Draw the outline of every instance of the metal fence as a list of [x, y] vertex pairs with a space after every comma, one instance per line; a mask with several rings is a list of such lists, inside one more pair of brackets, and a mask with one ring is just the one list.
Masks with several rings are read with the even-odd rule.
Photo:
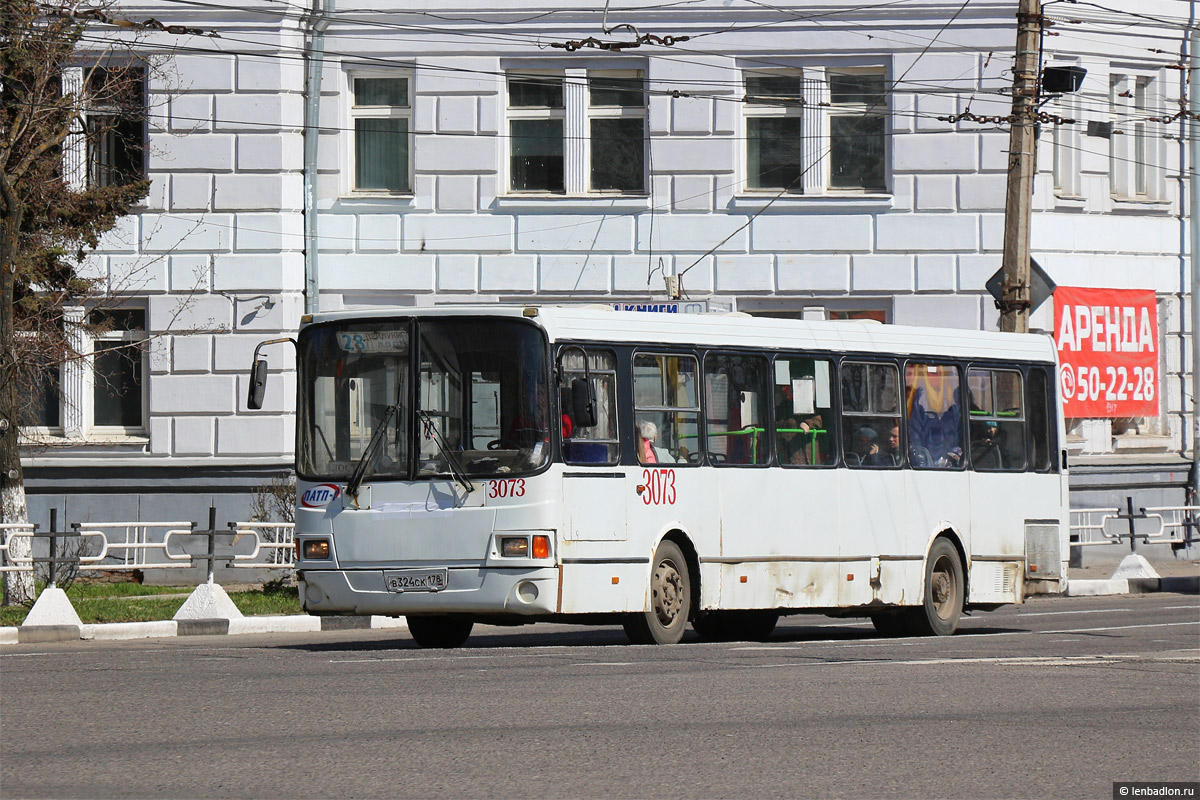
[[1199, 542], [1200, 506], [1192, 505], [1134, 508], [1132, 497], [1127, 497], [1126, 507], [1122, 508], [1086, 509], [1071, 509], [1070, 543], [1072, 547], [1128, 544], [1132, 552], [1136, 551], [1139, 544], [1168, 544], [1178, 547], [1186, 547]]
[[[57, 531], [53, 515], [50, 530], [43, 532], [33, 523], [0, 523], [0, 573], [31, 572], [40, 564], [46, 566], [49, 582], [54, 583], [61, 570], [68, 569], [81, 573], [184, 569], [206, 566], [210, 583], [216, 564], [239, 569], [291, 569], [294, 564], [294, 523], [248, 521], [228, 523], [227, 529], [215, 529], [215, 511], [210, 511], [209, 528], [201, 530], [191, 521], [72, 523], [69, 531]], [[15, 555], [10, 546], [18, 539], [29, 539], [28, 555]], [[46, 555], [34, 555], [33, 542], [39, 539], [47, 540]]]

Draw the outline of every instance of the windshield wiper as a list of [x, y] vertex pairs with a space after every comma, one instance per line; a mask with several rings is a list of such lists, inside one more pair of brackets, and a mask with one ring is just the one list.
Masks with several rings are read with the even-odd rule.
[[398, 413], [400, 406], [396, 404], [387, 406], [373, 434], [356, 465], [346, 486], [345, 492], [347, 496], [354, 499], [356, 505], [361, 484], [365, 476], [368, 464], [375, 450], [383, 439], [391, 419]]
[[475, 488], [473, 484], [466, 476], [465, 470], [462, 466], [453, 450], [444, 439], [434, 423], [433, 417], [421, 409], [415, 412], [422, 422], [426, 435], [433, 439], [437, 447], [446, 459], [452, 476], [468, 493], [473, 492]]

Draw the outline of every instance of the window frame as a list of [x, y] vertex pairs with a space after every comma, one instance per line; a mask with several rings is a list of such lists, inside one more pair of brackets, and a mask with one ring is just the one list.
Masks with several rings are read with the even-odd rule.
[[[648, 194], [647, 185], [649, 177], [647, 173], [649, 139], [648, 135], [647, 92], [645, 71], [640, 69], [597, 69], [587, 70], [586, 77], [587, 84], [586, 123], [584, 143], [586, 154], [585, 161], [587, 168], [587, 190], [588, 194], [619, 196], [643, 196]], [[628, 189], [597, 189], [593, 184], [596, 153], [595, 138], [592, 133], [592, 123], [598, 120], [615, 120], [641, 119], [642, 127], [641, 187]], [[640, 84], [641, 105], [603, 106], [592, 104], [593, 79], [636, 79]], [[565, 148], [570, 143], [564, 142]]]
[[[1017, 474], [1030, 471], [1032, 462], [1030, 435], [1030, 422], [1028, 410], [1028, 385], [1026, 365], [1018, 362], [999, 364], [969, 362], [966, 366], [965, 383], [967, 406], [967, 428], [966, 439], [969, 452], [970, 467], [972, 471], [988, 473], [1006, 473]], [[1023, 464], [1020, 469], [1004, 467], [982, 467], [977, 463], [972, 426], [976, 420], [983, 422], [990, 420], [995, 421], [999, 431], [999, 423], [1019, 421], [1021, 425], [1021, 441]], [[995, 399], [994, 378], [997, 373], [1016, 375], [1020, 383], [1017, 394], [1021, 402], [1021, 415], [1019, 420], [1005, 420], [997, 409], [993, 408], [990, 413], [975, 414], [970, 410], [973, 400], [971, 386], [972, 373], [978, 371], [988, 371], [993, 405]]]
[[[622, 432], [622, 438], [628, 434], [633, 445], [630, 449], [633, 456], [633, 464], [650, 468], [668, 468], [701, 466], [706, 463], [707, 456], [703, 434], [704, 418], [704, 389], [703, 366], [701, 354], [695, 351], [673, 351], [656, 349], [634, 349], [629, 356], [630, 379], [628, 388], [632, 411], [629, 430]], [[639, 405], [636, 388], [636, 377], [637, 361], [639, 357], [690, 359], [695, 367], [696, 403], [695, 407]], [[686, 460], [671, 462], [642, 462], [637, 451], [638, 430], [638, 415], [640, 411], [654, 413], [681, 412], [693, 415], [696, 429], [696, 448]]]
[[[744, 172], [743, 191], [749, 194], [767, 193], [771, 194], [800, 195], [808, 193], [807, 185], [811, 186], [810, 171], [810, 153], [805, 141], [810, 115], [804, 112], [810, 104], [809, 96], [815, 90], [805, 81], [811, 81], [803, 68], [743, 69], [742, 84], [744, 98], [742, 121], [744, 146], [741, 161]], [[797, 119], [801, 130], [799, 161], [796, 165], [798, 173], [797, 178], [785, 187], [777, 186], [755, 186], [751, 168], [751, 121], [763, 119]], [[750, 87], [750, 79], [795, 77], [800, 87], [800, 95], [794, 103], [776, 102], [751, 102], [751, 97], [783, 100], [778, 95], [752, 95]]]
[[1109, 119], [1113, 129], [1108, 141], [1108, 172], [1110, 197], [1114, 203], [1160, 203], [1166, 200], [1166, 186], [1162, 142], [1151, 133], [1146, 118], [1154, 113], [1150, 98], [1158, 95], [1161, 74], [1150, 71], [1131, 68], [1114, 70], [1109, 77]]
[[[858, 356], [851, 356], [838, 360], [838, 379], [837, 388], [839, 423], [841, 427], [839, 464], [852, 469], [882, 470], [887, 469], [902, 469], [908, 467], [906, 426], [903, 413], [904, 399], [901, 394], [904, 383], [899, 364], [896, 360]], [[889, 367], [894, 371], [896, 398], [896, 406], [893, 417], [900, 433], [900, 462], [892, 465], [870, 465], [863, 462], [852, 464], [847, 458], [853, 443], [845, 434], [847, 426], [855, 419], [875, 419], [892, 416], [884, 412], [866, 411], [847, 411], [843, 383], [847, 367], [854, 365], [879, 366]], [[876, 431], [878, 437], [882, 432]]]
[[[20, 413], [22, 409], [18, 408], [18, 426], [21, 436], [27, 439], [35, 439], [47, 437], [63, 437], [65, 433], [66, 413], [67, 408], [63, 364], [56, 362], [39, 369], [38, 387], [30, 387], [42, 395], [46, 390], [45, 381], [53, 382], [54, 407], [58, 421], [56, 425], [32, 425], [20, 424]], [[29, 331], [16, 330], [15, 335], [19, 338], [32, 338], [35, 334]], [[29, 410], [48, 407], [43, 402], [29, 405]]]
[[[650, 143], [648, 91], [645, 65], [640, 61], [635, 65], [618, 66], [591, 62], [564, 68], [547, 68], [542, 64], [525, 66], [518, 63], [503, 66], [504, 83], [503, 98], [505, 140], [502, 175], [502, 198], [510, 200], [581, 198], [592, 200], [649, 197], [649, 151]], [[595, 150], [591, 133], [593, 121], [607, 119], [642, 119], [643, 140], [641, 189], [595, 189], [592, 184], [592, 162]], [[514, 189], [513, 149], [515, 140], [512, 123], [521, 120], [556, 120], [562, 123], [562, 190], [548, 188]], [[563, 106], [513, 106], [511, 78], [524, 77], [562, 80]], [[641, 106], [593, 106], [591, 100], [592, 80], [606, 78], [635, 78], [640, 80], [643, 101]]]
[[[557, 346], [555, 364], [561, 364], [561, 375], [558, 384], [561, 393], [564, 381], [569, 391], [571, 379], [585, 376], [585, 371], [570, 368], [566, 362], [566, 353], [582, 349], [587, 360], [587, 373], [594, 377], [598, 375], [611, 376], [612, 388], [608, 410], [612, 420], [611, 427], [616, 436], [611, 439], [596, 439], [584, 438], [577, 440], [584, 444], [603, 444], [609, 447], [613, 455], [605, 461], [586, 461], [567, 457], [567, 445], [576, 443], [575, 436], [561, 437], [561, 424], [559, 428], [560, 450], [563, 463], [574, 466], [613, 466], [619, 464], [622, 456], [621, 427], [621, 365], [616, 352], [612, 347], [567, 343]], [[611, 369], [593, 366], [590, 361], [593, 354], [610, 359]], [[561, 407], [561, 400], [557, 411], [560, 416], [569, 414], [569, 410]], [[596, 391], [596, 402], [600, 405], [600, 393]], [[603, 418], [598, 407], [597, 419]]]
[[[964, 368], [961, 363], [917, 356], [905, 360], [903, 380], [904, 388], [904, 397], [902, 401], [903, 435], [907, 466], [915, 470], [944, 472], [949, 471], [963, 471], [967, 469], [969, 457], [969, 444], [966, 421], [967, 415], [960, 412], [968, 408], [966, 401], [966, 385]], [[939, 465], [939, 459], [933, 459], [931, 454], [931, 463], [923, 466], [913, 463], [913, 438], [911, 428], [911, 412], [908, 407], [909, 384], [908, 379], [908, 371], [910, 367], [934, 367], [952, 370], [957, 379], [956, 398], [960, 413], [958, 424], [958, 447], [960, 451], [956, 464]]]
[[[774, 432], [771, 423], [770, 395], [772, 386], [770, 379], [772, 366], [770, 354], [764, 351], [745, 351], [718, 349], [711, 349], [704, 352], [700, 360], [701, 374], [701, 435], [707, 460], [710, 465], [717, 467], [765, 468], [774, 465], [775, 456], [770, 434]], [[762, 455], [750, 462], [731, 462], [727, 459], [729, 439], [726, 435], [725, 460], [718, 461], [714, 458], [715, 450], [710, 441], [711, 435], [711, 423], [715, 422], [710, 405], [710, 374], [710, 363], [712, 359], [730, 359], [757, 360], [762, 362], [762, 381], [759, 387], [758, 413], [762, 417], [761, 424], [762, 430], [757, 433], [761, 440]], [[726, 434], [734, 433], [726, 430]]]
[[[87, 186], [91, 189], [125, 185], [146, 179], [148, 175], [147, 155], [148, 151], [147, 103], [148, 97], [146, 66], [125, 62], [104, 62], [83, 70], [82, 83], [86, 137], [85, 169]], [[129, 107], [123, 107], [121, 98], [110, 97], [98, 102], [93, 79], [103, 80], [105, 75], [114, 71], [137, 73], [136, 77], [121, 77], [117, 80], [129, 80], [131, 96], [123, 99]], [[121, 174], [121, 160], [128, 161], [131, 174], [127, 176]], [[107, 163], [101, 163], [101, 149], [108, 154]], [[91, 129], [93, 125], [100, 127], [99, 131]]]
[[[742, 66], [741, 83], [744, 99], [741, 120], [743, 145], [740, 160], [742, 175], [740, 193], [751, 196], [774, 195], [795, 199], [806, 195], [840, 197], [883, 197], [891, 193], [891, 146], [889, 66], [885, 63], [850, 65], [802, 65], [771, 68]], [[749, 120], [757, 118], [787, 118], [798, 117], [801, 121], [801, 148], [800, 177], [787, 189], [751, 186]], [[882, 125], [879, 138], [881, 186], [834, 186], [834, 119], [863, 118], [879, 119]], [[882, 81], [882, 103], [833, 103], [830, 76], [878, 76]], [[749, 77], [798, 76], [802, 95], [794, 105], [750, 102]]]
[[[346, 127], [348, 164], [345, 174], [348, 194], [358, 197], [412, 197], [415, 191], [414, 159], [415, 135], [413, 128], [415, 97], [414, 72], [410, 69], [381, 70], [377, 69], [355, 69], [345, 71], [347, 105], [346, 109], [347, 123]], [[403, 171], [402, 182], [407, 185], [407, 189], [363, 188], [358, 187], [358, 166], [359, 162], [357, 121], [368, 119], [397, 119], [406, 121], [406, 151], [402, 166]], [[360, 105], [356, 103], [355, 84], [358, 79], [388, 79], [405, 81], [408, 106], [388, 105]]]
[[[873, 66], [826, 68], [824, 76], [828, 94], [828, 104], [822, 117], [822, 133], [829, 145], [825, 148], [828, 165], [825, 171], [826, 191], [835, 194], [880, 194], [889, 192], [889, 100], [888, 73], [886, 67]], [[834, 171], [837, 166], [834, 159], [835, 145], [833, 130], [833, 119], [864, 119], [878, 120], [882, 126], [879, 136], [879, 156], [880, 186], [857, 185], [853, 186], [834, 186]], [[832, 96], [832, 76], [876, 76], [882, 81], [881, 102], [869, 103], [837, 103]]]
[[[141, 330], [123, 330], [119, 328], [95, 334], [86, 334], [86, 363], [83, 376], [81, 406], [83, 411], [82, 428], [84, 436], [111, 437], [143, 437], [148, 435], [148, 409], [149, 341], [147, 326], [149, 315], [145, 307], [132, 305], [101, 309], [87, 309], [87, 318], [96, 313], [115, 312], [135, 312], [141, 314]], [[96, 423], [96, 396], [97, 386], [96, 360], [101, 349], [97, 345], [114, 344], [113, 349], [127, 348], [137, 353], [137, 392], [140, 422], [135, 425], [104, 425]]]
[[801, 464], [786, 462], [779, 456], [779, 407], [772, 402], [771, 415], [771, 434], [773, 453], [772, 465], [790, 469], [836, 469], [842, 461], [840, 447], [840, 385], [838, 367], [838, 360], [828, 353], [802, 352], [778, 352], [770, 354], [770, 371], [773, 389], [782, 385], [777, 382], [777, 363], [781, 361], [803, 360], [827, 362], [829, 370], [829, 420], [821, 420], [826, 434], [830, 457], [827, 461]]

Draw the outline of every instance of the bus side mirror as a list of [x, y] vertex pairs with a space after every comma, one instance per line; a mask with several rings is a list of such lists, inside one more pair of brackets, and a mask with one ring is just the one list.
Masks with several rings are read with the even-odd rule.
[[572, 423], [577, 427], [588, 427], [595, 426], [598, 421], [596, 411], [596, 399], [591, 382], [583, 378], [576, 378], [571, 380], [571, 399], [572, 403], [571, 414]]
[[247, 407], [253, 410], [258, 410], [262, 408], [265, 392], [268, 366], [266, 360], [260, 358], [254, 360], [251, 371], [249, 389], [247, 399]]

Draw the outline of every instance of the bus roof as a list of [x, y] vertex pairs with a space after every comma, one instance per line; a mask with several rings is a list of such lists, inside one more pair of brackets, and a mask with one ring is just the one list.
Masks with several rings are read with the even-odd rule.
[[493, 304], [420, 307], [381, 307], [319, 313], [311, 319], [315, 323], [354, 319], [377, 319], [382, 317], [471, 316], [528, 318], [545, 329], [552, 342], [589, 341], [636, 344], [652, 343], [700, 345], [714, 347], [843, 352], [878, 352], [952, 358], [974, 358], [1055, 362], [1053, 338], [1043, 334], [1017, 334], [928, 327], [904, 326], [855, 321], [808, 321], [748, 316], [742, 313], [702, 313], [698, 314], [621, 311], [598, 305], [499, 305]]

